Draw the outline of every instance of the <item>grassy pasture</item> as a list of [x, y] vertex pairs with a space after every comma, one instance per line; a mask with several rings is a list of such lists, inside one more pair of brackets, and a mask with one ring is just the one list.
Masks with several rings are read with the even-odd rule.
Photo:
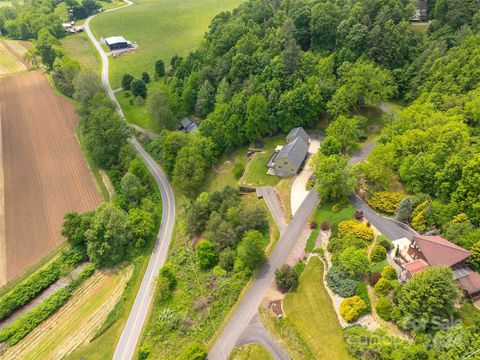
[[243, 0], [187, 0], [183, 1], [169, 0], [137, 0], [134, 5], [118, 11], [104, 14], [93, 19], [91, 23], [92, 30], [97, 38], [115, 35], [121, 35], [129, 40], [137, 42], [139, 48], [126, 55], [110, 59], [110, 74], [112, 87], [119, 87], [123, 73], [131, 73], [137, 78], [144, 71], [153, 71], [154, 62], [158, 59], [162, 59], [168, 64], [171, 57], [176, 54], [184, 56], [200, 44], [204, 33], [208, 30], [208, 26], [212, 18], [222, 11], [231, 10], [240, 4]]
[[99, 73], [100, 69], [98, 56], [96, 51], [85, 33], [79, 33], [81, 34], [68, 35], [61, 40], [62, 48], [67, 56], [77, 60], [80, 64], [83, 70], [90, 70]]

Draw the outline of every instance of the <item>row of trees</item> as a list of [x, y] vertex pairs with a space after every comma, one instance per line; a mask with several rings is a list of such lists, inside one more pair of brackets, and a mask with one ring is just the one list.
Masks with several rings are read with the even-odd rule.
[[104, 204], [94, 211], [81, 214], [75, 213], [66, 214], [61, 234], [73, 245], [86, 247], [89, 260], [99, 266], [111, 266], [116, 264], [141, 250], [146, 242], [153, 238], [158, 220], [159, 195], [154, 182], [144, 164], [136, 157], [136, 153], [127, 141], [127, 131], [125, 123], [116, 112], [115, 104], [108, 98], [97, 75], [90, 72], [81, 72], [74, 78], [74, 97], [80, 104], [79, 112], [81, 116], [79, 125], [81, 140], [90, 157], [98, 167], [107, 170], [116, 192], [112, 203]]

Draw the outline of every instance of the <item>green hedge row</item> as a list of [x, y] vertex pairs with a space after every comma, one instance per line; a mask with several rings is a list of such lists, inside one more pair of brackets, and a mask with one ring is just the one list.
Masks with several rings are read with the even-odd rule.
[[20, 283], [0, 298], [0, 320], [4, 319], [17, 309], [25, 304], [32, 299], [38, 294], [82, 262], [86, 260], [86, 253], [84, 249], [78, 248], [72, 248], [65, 251], [57, 258], [48, 265], [34, 273]]
[[6, 342], [12, 346], [16, 344], [33, 330], [37, 326], [52, 314], [66, 302], [71, 296], [73, 292], [82, 282], [93, 274], [95, 270], [95, 266], [92, 263], [83, 268], [78, 277], [65, 287], [57, 291], [46, 299], [39, 305], [30, 311], [20, 317], [14, 322], [0, 331], [0, 342]]

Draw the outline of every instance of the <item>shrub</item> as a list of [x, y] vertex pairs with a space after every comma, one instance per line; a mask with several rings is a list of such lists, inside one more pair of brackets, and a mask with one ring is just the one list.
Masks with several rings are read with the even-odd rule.
[[283, 266], [275, 271], [275, 278], [277, 286], [282, 292], [286, 292], [295, 287], [298, 283], [298, 274], [292, 266], [287, 265], [283, 265]]
[[383, 296], [379, 298], [375, 307], [377, 313], [383, 320], [390, 321], [391, 319], [391, 315], [394, 309], [394, 307], [391, 301], [387, 298]]
[[357, 249], [354, 247], [347, 247], [338, 257], [338, 261], [334, 261], [335, 264], [351, 278], [357, 279], [369, 270], [370, 264], [367, 256], [365, 251], [361, 249]]
[[368, 204], [374, 209], [383, 213], [390, 214], [394, 214], [401, 201], [405, 197], [402, 193], [394, 192], [396, 193], [386, 192], [374, 192], [368, 200]]
[[327, 231], [331, 229], [331, 227], [330, 223], [326, 220], [323, 222], [322, 222], [321, 226], [321, 230], [323, 231]]
[[370, 299], [368, 293], [368, 289], [366, 284], [362, 282], [359, 282], [356, 287], [355, 294], [361, 298], [365, 303], [367, 307], [366, 312], [367, 313], [371, 311], [371, 304]]
[[392, 242], [384, 235], [379, 235], [377, 238], [377, 244], [382, 246], [388, 251], [392, 250], [394, 246]]
[[386, 247], [384, 247], [380, 245], [375, 245], [372, 250], [370, 255], [370, 259], [373, 263], [377, 263], [382, 261], [386, 259], [387, 252], [385, 248]]
[[393, 285], [390, 280], [387, 279], [382, 277], [379, 280], [374, 287], [376, 294], [380, 296], [387, 296], [393, 288]]
[[244, 172], [245, 168], [243, 164], [238, 162], [233, 164], [232, 171], [234, 176], [236, 180], [240, 179]]
[[310, 221], [310, 229], [312, 229], [312, 230], [317, 228], [318, 227], [318, 223], [316, 221], [312, 221], [311, 223]]
[[353, 247], [356, 249], [366, 249], [368, 246], [368, 244], [362, 240], [355, 237], [348, 236], [343, 238], [335, 237], [330, 238], [327, 246], [327, 250], [333, 253], [341, 252], [348, 247]]
[[460, 214], [455, 215], [452, 220], [452, 223], [460, 223], [469, 221], [469, 220], [468, 216], [464, 213], [460, 213]]
[[164, 278], [167, 282], [170, 291], [174, 290], [177, 284], [177, 280], [172, 266], [170, 264], [166, 264], [160, 269], [159, 276]]
[[206, 269], [210, 268], [214, 266], [218, 263], [218, 256], [216, 252], [215, 245], [211, 242], [207, 240], [202, 240], [197, 244], [196, 249], [197, 261], [202, 269]]
[[370, 274], [370, 276], [369, 281], [372, 286], [375, 286], [377, 282], [378, 282], [381, 277], [381, 274], [377, 272], [374, 272]]
[[356, 287], [358, 282], [354, 280], [350, 279], [341, 271], [337, 267], [333, 266], [329, 270], [326, 277], [327, 283], [331, 290], [342, 297], [349, 297], [355, 294]]
[[338, 203], [333, 205], [331, 210], [333, 213], [337, 213], [341, 211], [342, 207], [341, 208], [341, 204]]
[[373, 230], [366, 225], [356, 220], [347, 220], [343, 221], [338, 224], [338, 233], [344, 236], [349, 235], [356, 237], [370, 243], [374, 238]]
[[397, 280], [397, 273], [393, 266], [389, 265], [386, 265], [383, 269], [381, 275], [384, 278], [388, 280]]
[[206, 359], [207, 355], [207, 353], [205, 347], [201, 344], [196, 342], [186, 346], [186, 347], [179, 358], [179, 360], [202, 360]]
[[358, 296], [354, 296], [344, 299], [340, 306], [340, 313], [343, 318], [348, 322], [352, 322], [356, 320], [363, 315], [364, 315], [367, 309], [367, 306], [363, 300]]

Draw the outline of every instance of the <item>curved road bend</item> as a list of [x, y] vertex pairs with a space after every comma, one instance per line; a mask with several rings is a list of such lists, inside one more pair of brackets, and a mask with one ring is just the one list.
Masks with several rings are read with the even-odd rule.
[[[161, 267], [165, 262], [173, 230], [175, 218], [175, 201], [173, 191], [166, 176], [158, 165], [141, 146], [135, 138], [131, 138], [130, 141], [144, 162], [154, 178], [159, 188], [161, 194], [163, 206], [162, 218], [159, 231], [154, 248], [141, 284], [126, 324], [116, 348], [113, 358], [117, 360], [129, 360], [133, 358], [136, 346], [140, 337], [154, 293], [155, 279]], [[91, 31], [90, 26], [90, 20], [99, 14], [95, 14], [87, 19], [85, 23], [85, 29], [88, 36], [101, 56], [102, 64], [102, 82], [106, 89], [109, 96], [116, 105], [118, 113], [124, 118], [124, 115], [118, 102], [110, 85], [108, 74], [108, 56], [103, 50]], [[106, 11], [105, 12], [115, 11], [133, 4], [130, 0], [124, 0], [127, 4], [117, 8]]]
[[291, 249], [314, 210], [319, 200], [315, 189], [312, 189], [309, 193], [291, 221], [288, 225], [278, 241], [273, 251], [265, 264], [249, 289], [238, 305], [236, 309], [226, 325], [216, 340], [208, 355], [208, 360], [226, 360], [248, 326], [256, 314], [264, 296], [274, 278], [274, 271], [284, 263]]

